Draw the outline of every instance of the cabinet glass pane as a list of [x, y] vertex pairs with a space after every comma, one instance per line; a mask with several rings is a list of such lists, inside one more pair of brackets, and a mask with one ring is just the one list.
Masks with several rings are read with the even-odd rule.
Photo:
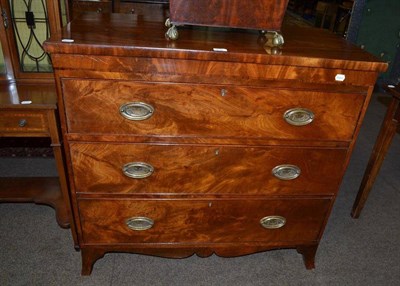
[[16, 42], [19, 56], [20, 70], [24, 72], [51, 72], [52, 70], [51, 62], [49, 57], [43, 49], [42, 44], [50, 35], [50, 30], [46, 4], [46, 0], [9, 0], [11, 13], [11, 20], [13, 24]]
[[1, 42], [0, 43], [0, 75], [2, 75], [6, 73], [6, 71], [4, 57], [2, 49]]
[[67, 9], [66, 4], [67, 6], [66, 0], [59, 0], [60, 11], [61, 15], [62, 26], [65, 26], [66, 25], [68, 21], [67, 16]]

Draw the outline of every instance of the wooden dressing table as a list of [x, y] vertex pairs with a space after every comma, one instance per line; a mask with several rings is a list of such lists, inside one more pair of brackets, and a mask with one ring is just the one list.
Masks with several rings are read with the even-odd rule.
[[399, 106], [400, 102], [400, 85], [395, 86], [389, 86], [384, 88], [392, 97], [389, 105], [377, 139], [367, 166], [360, 188], [353, 206], [351, 216], [358, 219], [365, 204], [384, 160], [393, 138], [399, 125], [400, 117], [400, 110]]
[[[32, 202], [52, 206], [56, 212], [56, 218], [59, 225], [64, 228], [75, 227], [70, 223], [71, 215], [70, 201], [65, 172], [64, 157], [61, 146], [62, 140], [60, 136], [56, 100], [56, 90], [54, 84], [44, 84], [38, 83], [34, 84], [0, 83], [0, 137], [48, 137], [50, 138], [59, 177], [0, 177], [0, 202]], [[75, 230], [71, 231], [76, 242]]]

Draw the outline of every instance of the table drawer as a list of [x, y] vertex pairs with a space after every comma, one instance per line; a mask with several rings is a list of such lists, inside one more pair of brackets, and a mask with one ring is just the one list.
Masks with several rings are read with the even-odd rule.
[[262, 194], [297, 195], [334, 194], [340, 182], [343, 171], [347, 149], [328, 149], [261, 147], [194, 146], [186, 145], [113, 144], [99, 144], [71, 143], [70, 148], [76, 191], [82, 193], [108, 193], [133, 194], [156, 193], [160, 194], [169, 193], [187, 194], [191, 193], [236, 194]]
[[287, 243], [305, 241], [317, 241], [322, 227], [331, 205], [331, 199], [291, 199], [269, 200], [265, 199], [251, 200], [161, 200], [122, 200], [80, 199], [78, 203], [82, 227], [84, 243], [104, 243], [108, 244], [117, 243], [213, 243], [250, 242]]
[[0, 110], [0, 133], [13, 134], [17, 134], [18, 133], [22, 134], [27, 133], [48, 133], [48, 123], [47, 116], [46, 112], [39, 111], [5, 110]]
[[125, 81], [87, 80], [70, 80], [64, 79], [62, 83], [67, 117], [68, 131], [72, 133], [101, 134], [152, 135], [215, 137], [298, 139], [303, 140], [351, 140], [364, 102], [364, 95], [281, 89], [270, 89], [265, 88], [209, 85], [155, 83], [144, 83]]

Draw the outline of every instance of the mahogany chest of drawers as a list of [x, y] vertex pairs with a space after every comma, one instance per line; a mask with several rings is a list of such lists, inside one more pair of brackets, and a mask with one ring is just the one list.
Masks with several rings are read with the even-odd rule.
[[83, 262], [82, 274], [90, 274], [94, 262], [108, 252], [130, 252], [168, 257], [185, 257], [195, 254], [203, 257], [215, 254], [228, 257], [281, 248], [295, 248], [303, 255], [307, 269], [313, 268], [315, 254], [347, 165], [378, 74], [387, 66], [360, 49], [325, 31], [287, 25], [282, 29], [287, 41], [279, 55], [268, 55], [257, 33], [217, 29], [182, 29], [180, 40], [172, 42], [165, 39], [163, 23], [139, 22], [129, 15], [83, 15], [75, 20], [59, 35], [54, 36], [44, 45], [52, 57], [58, 89], [63, 134], [65, 141], [72, 204]]

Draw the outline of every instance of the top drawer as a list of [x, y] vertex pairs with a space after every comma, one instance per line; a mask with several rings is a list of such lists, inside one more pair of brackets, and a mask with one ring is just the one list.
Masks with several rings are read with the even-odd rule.
[[282, 89], [268, 89], [264, 87], [250, 87], [223, 85], [180, 84], [168, 83], [147, 83], [127, 81], [62, 79], [62, 85], [69, 133], [100, 134], [159, 135], [180, 136], [261, 138], [351, 141], [364, 100], [364, 95], [358, 94], [336, 93]]

